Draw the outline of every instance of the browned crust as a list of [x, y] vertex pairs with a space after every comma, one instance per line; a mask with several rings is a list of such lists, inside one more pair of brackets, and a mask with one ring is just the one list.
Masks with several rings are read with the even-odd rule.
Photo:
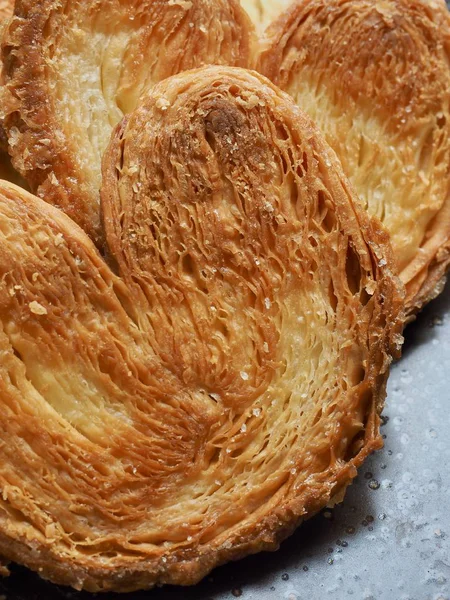
[[[100, 248], [103, 243], [99, 212], [99, 195], [80, 168], [72, 145], [73, 139], [65, 124], [58, 121], [55, 115], [55, 101], [50, 88], [53, 83], [51, 67], [52, 44], [64, 27], [64, 16], [67, 4], [69, 12], [78, 10], [80, 4], [84, 11], [92, 4], [92, 20], [104, 9], [101, 3], [91, 0], [70, 2], [66, 0], [17, 0], [14, 16], [5, 32], [2, 45], [6, 90], [2, 103], [2, 111], [5, 115], [5, 127], [9, 140], [9, 149], [14, 166], [27, 182], [34, 193], [64, 211], [91, 236]], [[189, 45], [185, 39], [177, 56], [169, 55], [164, 66], [159, 65], [156, 80], [176, 73], [178, 63], [184, 69], [211, 63], [224, 63], [247, 67], [254, 40], [250, 21], [236, 0], [217, 0], [215, 11], [234, 33], [231, 44], [220, 39], [219, 32], [212, 41], [207, 40], [203, 31], [197, 30], [198, 15], [211, 9], [209, 0], [182, 1], [169, 3], [171, 7], [188, 6], [187, 16], [182, 19], [196, 23], [190, 30], [194, 36]], [[137, 4], [134, 0], [119, 3], [121, 7], [129, 5], [130, 16], [135, 10], [156, 11], [165, 10], [154, 0], [146, 0]], [[115, 8], [109, 2], [106, 9], [109, 15], [114, 15]], [[191, 51], [182, 53], [187, 46]]]
[[[439, 160], [447, 163], [446, 175], [439, 174], [442, 180], [441, 205], [425, 231], [419, 250], [414, 258], [399, 274], [406, 287], [406, 310], [409, 321], [430, 301], [442, 291], [450, 264], [450, 172], [449, 144], [450, 118], [445, 100], [450, 80], [448, 66], [450, 58], [450, 16], [444, 1], [431, 4], [424, 0], [389, 0], [383, 6], [366, 0], [298, 0], [270, 25], [262, 42], [257, 68], [283, 89], [289, 91], [294, 78], [301, 79], [303, 65], [314, 65], [318, 73], [323, 73], [321, 83], [330, 84], [337, 99], [348, 98], [349, 110], [358, 115], [358, 103], [367, 108], [367, 100], [374, 115], [380, 119], [387, 131], [395, 132], [405, 130], [407, 144], [422, 142], [420, 125], [432, 116], [443, 112], [446, 140], [439, 152]], [[389, 48], [391, 31], [393, 40], [400, 43]], [[341, 19], [341, 29], [330, 29]], [[353, 16], [357, 25], [347, 26]], [[418, 48], [421, 43], [426, 52], [420, 54]], [[395, 52], [401, 53], [401, 60], [396, 61]], [[429, 195], [430, 206], [437, 201]], [[434, 134], [437, 139], [440, 132], [435, 128]], [[327, 21], [329, 15], [334, 15], [334, 20]], [[389, 222], [383, 222], [389, 231]]]
[[[380, 227], [361, 210], [339, 164], [309, 120], [293, 105], [290, 99], [262, 77], [239, 69], [211, 67], [174, 77], [155, 87], [137, 117], [154, 114], [161, 98], [176, 99], [191, 86], [202, 99], [202, 93], [227, 95], [228, 105], [219, 103], [225, 121], [235, 110], [252, 111], [233, 99], [237, 88], [251, 91], [249, 105], [255, 108], [253, 94], [260, 98], [263, 108], [274, 122], [288, 123], [295, 145], [305, 143], [320, 163], [322, 176], [333, 191], [333, 210], [338, 217], [342, 235], [348, 235], [359, 262], [356, 272], [361, 268], [364, 280], [371, 283], [372, 300], [360, 306], [357, 325], [366, 333], [360, 342], [367, 354], [365, 370], [351, 398], [362, 412], [363, 434], [346, 442], [345, 458], [333, 462], [310, 483], [303, 483], [257, 522], [250, 521], [230, 533], [225, 543], [212, 542], [170, 552], [164, 561], [161, 556], [141, 560], [135, 559], [130, 565], [104, 564], [86, 554], [59, 555], [59, 548], [50, 543], [42, 544], [26, 538], [14, 539], [0, 531], [0, 553], [9, 559], [25, 565], [54, 582], [92, 591], [114, 590], [124, 592], [166, 583], [188, 585], [196, 583], [216, 566], [264, 550], [274, 550], [300, 523], [337, 498], [356, 475], [356, 471], [368, 454], [382, 445], [379, 433], [379, 414], [382, 408], [391, 356], [398, 354], [403, 321], [401, 312], [402, 300], [401, 286], [391, 272], [392, 260], [387, 237]], [[140, 297], [134, 285], [145, 286], [147, 274], [140, 271], [141, 263], [130, 263], [131, 242], [118, 214], [120, 202], [130, 201], [118, 194], [118, 171], [125, 162], [124, 150], [128, 128], [135, 114], [117, 127], [103, 163], [104, 179], [102, 197], [106, 236], [111, 253], [118, 263], [123, 282], [128, 286], [130, 297], [136, 293], [136, 306]], [[70, 248], [76, 244], [90, 260], [91, 268], [109, 272], [94, 246], [81, 229], [56, 208], [10, 184], [0, 183], [2, 202], [7, 201], [16, 208], [17, 217], [40, 215], [56, 235], [62, 234]], [[234, 149], [234, 157], [226, 160], [252, 160], [251, 152], [260, 150], [252, 145], [252, 137]], [[161, 128], [171, 123], [174, 115], [161, 115]], [[192, 130], [189, 135], [203, 134], [201, 128]], [[141, 162], [147, 159], [146, 148], [142, 148]], [[185, 115], [177, 113], [176, 125]], [[218, 135], [227, 135], [221, 129], [219, 120]], [[195, 114], [188, 111], [189, 119]], [[204, 115], [200, 106], [198, 114]]]

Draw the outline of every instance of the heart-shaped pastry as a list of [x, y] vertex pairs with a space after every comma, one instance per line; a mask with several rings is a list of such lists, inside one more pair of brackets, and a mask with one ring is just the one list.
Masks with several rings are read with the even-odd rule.
[[161, 82], [115, 130], [103, 162], [102, 209], [107, 246], [114, 271], [105, 263], [86, 234], [61, 211], [11, 184], [0, 182], [0, 432], [0, 554], [31, 568], [55, 582], [93, 590], [132, 590], [164, 583], [192, 584], [218, 564], [261, 550], [273, 549], [304, 519], [341, 497], [367, 453], [381, 446], [378, 427], [390, 359], [401, 340], [400, 296], [386, 239], [361, 209], [335, 157], [309, 119], [278, 89], [261, 76], [238, 68], [210, 67], [187, 72]]

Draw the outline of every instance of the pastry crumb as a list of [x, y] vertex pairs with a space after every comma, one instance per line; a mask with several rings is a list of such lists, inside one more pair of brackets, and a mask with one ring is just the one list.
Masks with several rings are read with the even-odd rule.
[[33, 314], [40, 315], [44, 315], [48, 314], [48, 312], [46, 308], [38, 302], [36, 301], [32, 301], [29, 305], [30, 310]]
[[54, 241], [55, 246], [58, 247], [64, 242], [64, 238], [62, 233], [58, 233], [55, 238]]
[[170, 106], [170, 101], [169, 103], [168, 99], [163, 96], [162, 96], [158, 98], [155, 103], [157, 108], [158, 108], [163, 111], [167, 110]]

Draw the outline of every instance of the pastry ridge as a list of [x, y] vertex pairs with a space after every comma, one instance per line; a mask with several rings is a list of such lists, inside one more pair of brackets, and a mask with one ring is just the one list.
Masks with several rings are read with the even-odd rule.
[[274, 549], [304, 519], [340, 498], [367, 454], [380, 446], [379, 420], [391, 356], [399, 354], [403, 321], [401, 286], [392, 272], [393, 262], [386, 233], [362, 211], [338, 161], [310, 120], [286, 96], [261, 75], [233, 67], [206, 67], [174, 76], [156, 85], [116, 128], [103, 160], [102, 215], [112, 271], [83, 231], [60, 210], [7, 182], [0, 182], [0, 370], [2, 443], [0, 450], [0, 554], [36, 570], [45, 578], [80, 589], [130, 591], [163, 583], [194, 584], [217, 565], [262, 550]]
[[101, 246], [103, 242], [99, 212], [99, 198], [101, 157], [114, 127], [124, 114], [132, 110], [146, 87], [179, 71], [208, 64], [227, 64], [246, 67], [255, 41], [251, 22], [236, 0], [171, 0], [167, 3], [156, 0], [97, 1], [93, 0], [19, 0], [16, 4], [15, 15], [6, 30], [2, 45], [7, 92], [2, 102], [10, 153], [15, 167], [28, 182], [32, 191], [66, 212]]
[[400, 276], [407, 288], [407, 310], [411, 317], [442, 290], [450, 261], [450, 114], [447, 98], [450, 87], [450, 16], [444, 1], [407, 0], [387, 0], [381, 3], [368, 0], [303, 0], [297, 2], [268, 28], [258, 60], [258, 69], [295, 98], [301, 108], [313, 117], [342, 162], [344, 169], [369, 212], [381, 220], [390, 233]]

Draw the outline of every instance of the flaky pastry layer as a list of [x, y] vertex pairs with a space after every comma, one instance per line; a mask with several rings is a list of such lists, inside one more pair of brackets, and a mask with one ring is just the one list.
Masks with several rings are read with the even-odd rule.
[[6, 182], [0, 183], [0, 490], [0, 554], [34, 569], [52, 581], [94, 591], [109, 589], [128, 591], [164, 583], [193, 584], [217, 565], [262, 550], [274, 549], [301, 522], [341, 495], [370, 451], [380, 447], [379, 418], [391, 356], [401, 344], [401, 300], [386, 237], [360, 208], [336, 158], [310, 121], [288, 97], [260, 75], [236, 68], [210, 67], [172, 77], [155, 86], [138, 107], [116, 127], [103, 161], [102, 210], [111, 271], [85, 233], [58, 209]]
[[207, 64], [226, 64], [246, 67], [251, 49], [253, 32], [250, 21], [237, 0], [39, 0], [17, 0], [14, 17], [8, 28], [3, 43], [3, 52], [7, 90], [2, 106], [14, 165], [38, 195], [66, 212], [101, 246], [102, 242], [99, 210], [100, 164], [113, 127], [134, 108], [142, 92], [154, 83], [177, 72]]
[[390, 233], [399, 274], [407, 289], [407, 310], [412, 315], [441, 290], [450, 261], [450, 119], [449, 97], [450, 83], [450, 16], [443, 0], [386, 0], [380, 3], [369, 0], [303, 0], [298, 2], [269, 28], [259, 60], [259, 70], [292, 95], [298, 104], [312, 116], [341, 160], [345, 171], [370, 214], [379, 218]]

